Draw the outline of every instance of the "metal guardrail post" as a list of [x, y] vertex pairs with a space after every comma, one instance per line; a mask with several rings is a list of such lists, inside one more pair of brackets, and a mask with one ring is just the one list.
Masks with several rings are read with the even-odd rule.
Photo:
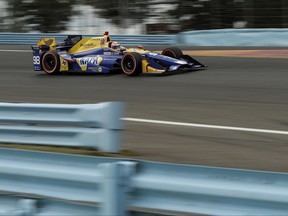
[[122, 161], [124, 162], [111, 163], [99, 164], [103, 172], [103, 207], [102, 205], [103, 216], [124, 216], [128, 215], [127, 208], [128, 210], [128, 197], [127, 197], [129, 190], [129, 182], [130, 176], [132, 176], [135, 170], [136, 162], [126, 161]]
[[0, 216], [35, 216], [37, 213], [37, 202], [39, 201], [32, 199], [19, 199], [17, 203], [16, 209], [10, 210], [11, 211], [0, 212]]

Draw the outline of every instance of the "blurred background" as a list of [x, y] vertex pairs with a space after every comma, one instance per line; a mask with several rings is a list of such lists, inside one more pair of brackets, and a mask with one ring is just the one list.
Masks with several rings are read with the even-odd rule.
[[51, 0], [47, 1], [39, 0], [0, 0], [0, 32], [66, 33], [85, 34], [98, 34], [105, 31], [108, 31], [113, 34], [173, 34], [185, 31], [196, 30], [234, 28], [288, 28], [288, 0], [275, 0], [271, 1], [261, 0], [107, 0], [103, 1], [93, 0]]

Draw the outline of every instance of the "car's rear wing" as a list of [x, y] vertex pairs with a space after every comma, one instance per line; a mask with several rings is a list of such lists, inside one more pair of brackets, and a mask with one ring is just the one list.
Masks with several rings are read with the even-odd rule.
[[35, 45], [31, 46], [33, 50], [45, 49], [49, 50], [52, 49], [50, 50], [55, 50], [57, 46], [56, 39], [54, 38], [41, 38], [41, 40], [37, 43], [36, 47]]
[[109, 48], [109, 45], [112, 41], [109, 35], [109, 32], [105, 31], [102, 37], [83, 38], [82, 35], [68, 35], [66, 39], [62, 42], [57, 43], [55, 38], [41, 38], [41, 40], [35, 45], [31, 46], [33, 50], [50, 50], [63, 49], [67, 50], [67, 48], [69, 49], [76, 45], [76, 46], [72, 52], [78, 51], [79, 47], [86, 46], [86, 48], [90, 46], [90, 48], [101, 46], [108, 46]]
[[55, 49], [57, 45], [56, 40], [55, 38], [42, 38], [37, 44], [37, 46], [47, 46], [51, 48], [49, 49], [53, 49], [53, 48]]

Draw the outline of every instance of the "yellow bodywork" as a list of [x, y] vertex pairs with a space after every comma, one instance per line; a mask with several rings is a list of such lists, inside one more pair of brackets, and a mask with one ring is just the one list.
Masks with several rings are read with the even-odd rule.
[[104, 47], [108, 47], [108, 42], [110, 41], [110, 37], [106, 35], [100, 37], [84, 38], [81, 40], [67, 52], [70, 54], [73, 54], [81, 52], [84, 52], [95, 49], [96, 48]]
[[147, 73], [162, 73], [166, 71], [164, 70], [162, 70], [156, 69], [150, 66], [149, 65], [147, 61], [148, 60], [143, 59], [145, 60], [142, 60], [142, 72]]
[[60, 57], [60, 71], [68, 71], [69, 70], [68, 63], [64, 58]]
[[56, 40], [55, 38], [42, 38], [37, 44], [38, 47], [42, 45], [45, 45], [50, 47], [50, 50], [55, 50], [57, 45]]

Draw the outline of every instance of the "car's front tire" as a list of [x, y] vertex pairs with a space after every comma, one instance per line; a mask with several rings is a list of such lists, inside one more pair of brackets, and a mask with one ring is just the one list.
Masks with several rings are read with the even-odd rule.
[[121, 67], [124, 73], [129, 76], [136, 76], [142, 73], [142, 58], [141, 54], [140, 54], [136, 52], [125, 53], [121, 61]]
[[174, 58], [179, 59], [183, 56], [183, 53], [181, 49], [177, 47], [171, 47], [164, 49], [161, 54], [167, 56]]
[[45, 53], [44, 54], [42, 58], [42, 67], [46, 74], [52, 75], [57, 74], [59, 73], [60, 67], [60, 60], [59, 56], [56, 51], [49, 51]]

